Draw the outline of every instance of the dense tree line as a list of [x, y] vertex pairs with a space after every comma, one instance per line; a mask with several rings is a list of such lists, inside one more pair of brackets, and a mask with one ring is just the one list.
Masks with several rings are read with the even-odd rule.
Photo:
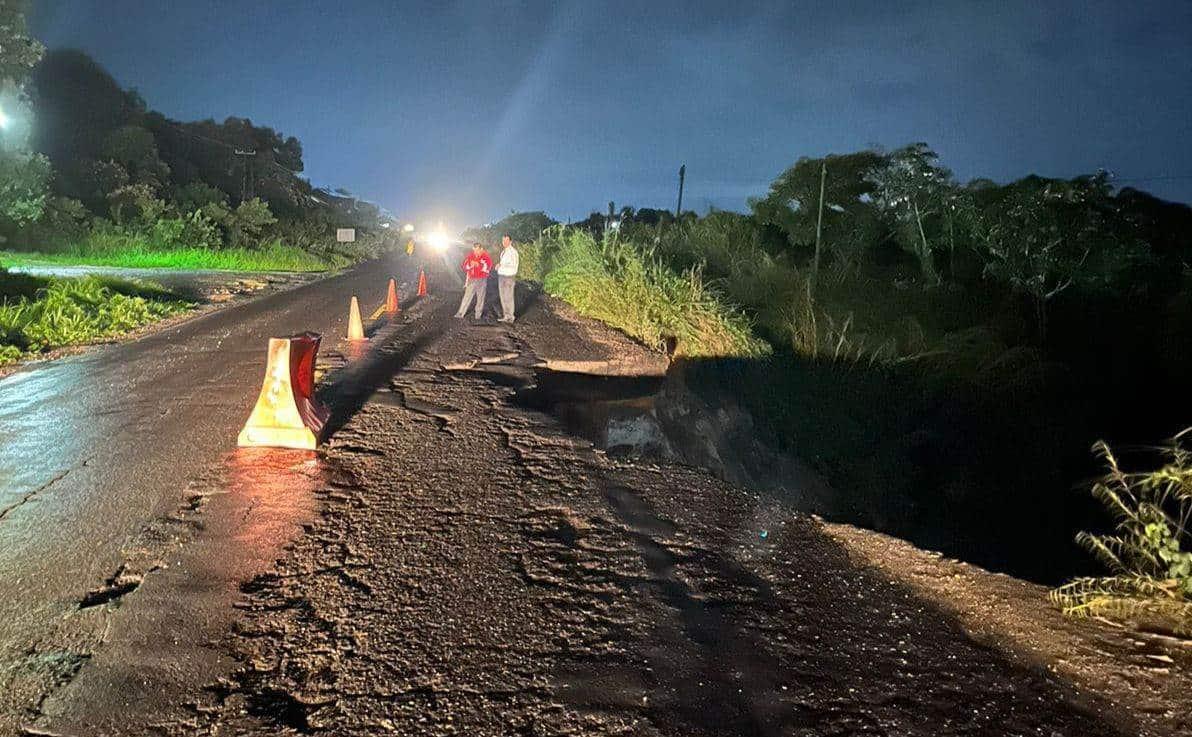
[[378, 228], [383, 218], [377, 207], [345, 193], [318, 190], [301, 176], [304, 167], [301, 141], [243, 118], [179, 122], [150, 109], [137, 92], [123, 89], [100, 65], [80, 51], [58, 50], [47, 53], [26, 32], [22, 2], [0, 3], [0, 162], [0, 232], [10, 243], [40, 249], [73, 247], [93, 233], [121, 236], [161, 248], [180, 246], [251, 248], [272, 240], [307, 248], [324, 247], [336, 227]]

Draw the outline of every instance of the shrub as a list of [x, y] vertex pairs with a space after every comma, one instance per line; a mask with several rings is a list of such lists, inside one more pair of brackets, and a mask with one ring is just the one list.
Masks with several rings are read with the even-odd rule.
[[1116, 521], [1114, 534], [1078, 533], [1077, 542], [1093, 554], [1113, 574], [1107, 577], [1085, 577], [1074, 580], [1051, 592], [1051, 599], [1067, 614], [1080, 617], [1099, 616], [1145, 621], [1149, 627], [1160, 627], [1181, 635], [1192, 635], [1192, 533], [1188, 527], [1192, 514], [1192, 453], [1182, 442], [1187, 430], [1163, 450], [1165, 462], [1159, 469], [1140, 473], [1125, 473], [1109, 447], [1102, 441], [1093, 447], [1108, 465], [1108, 473], [1092, 487], [1092, 495], [1105, 506]]
[[185, 244], [183, 236], [186, 229], [186, 222], [180, 218], [160, 218], [153, 222], [148, 231], [148, 239], [150, 244], [158, 249], [170, 250], [181, 247]]
[[231, 213], [229, 221], [229, 241], [232, 246], [241, 247], [256, 245], [265, 229], [273, 225], [277, 222], [267, 203], [258, 198], [254, 198], [240, 203]]
[[113, 220], [118, 224], [150, 224], [157, 220], [166, 211], [167, 203], [156, 196], [156, 191], [148, 184], [138, 183], [123, 186], [110, 192], [107, 196]]
[[186, 303], [168, 298], [149, 298], [131, 292], [144, 291], [124, 282], [117, 287], [94, 276], [81, 279], [53, 279], [32, 298], [20, 297], [0, 303], [0, 363], [16, 360], [24, 353], [34, 353], [55, 347], [77, 344], [115, 336], [140, 326], [183, 311], [189, 307]]
[[[222, 245], [222, 235], [216, 221], [211, 218], [201, 209], [197, 209], [181, 219], [183, 223], [183, 227], [180, 239], [183, 244], [193, 247], [213, 249], [218, 248]], [[218, 205], [212, 205], [211, 207], [218, 207]]]
[[[581, 314], [601, 320], [652, 346], [661, 348], [670, 336], [677, 341], [676, 354], [691, 356], [758, 356], [768, 352], [769, 346], [752, 334], [749, 321], [739, 311], [725, 303], [704, 281], [699, 269], [693, 268], [680, 272], [665, 267], [649, 248], [610, 235], [599, 241], [581, 229], [559, 226], [548, 230], [528, 252], [536, 270], [545, 269], [543, 283], [548, 292], [572, 304]], [[544, 256], [545, 267], [538, 264]]]

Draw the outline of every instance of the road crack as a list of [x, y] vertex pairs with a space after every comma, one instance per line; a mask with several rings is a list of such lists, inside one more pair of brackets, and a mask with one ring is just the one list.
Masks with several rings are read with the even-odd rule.
[[4, 520], [16, 509], [31, 501], [41, 493], [49, 489], [68, 475], [72, 469], [66, 469], [61, 472], [50, 480], [42, 485], [28, 492], [24, 495], [16, 502], [0, 511], [0, 521]]

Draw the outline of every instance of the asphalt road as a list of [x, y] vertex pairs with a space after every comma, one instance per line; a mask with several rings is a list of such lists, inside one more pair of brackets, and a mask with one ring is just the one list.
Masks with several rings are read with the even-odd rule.
[[383, 301], [387, 277], [393, 273], [406, 288], [416, 280], [417, 265], [403, 255], [363, 265], [336, 276], [193, 319], [131, 343], [101, 348], [79, 356], [32, 367], [0, 380], [0, 610], [0, 734], [20, 723], [54, 686], [70, 677], [108, 635], [110, 622], [90, 611], [137, 586], [142, 574], [129, 571], [129, 558], [153, 522], [175, 514], [195, 479], [226, 457], [260, 387], [267, 337], [311, 330], [338, 337], [346, 328], [349, 297], [358, 294], [366, 311]]
[[[1076, 685], [1038, 662], [972, 636], [942, 598], [926, 598], [854, 557], [810, 517], [698, 470], [655, 459], [623, 459], [600, 451], [526, 396], [554, 381], [578, 397], [606, 378], [545, 373], [551, 368], [599, 366], [632, 376], [647, 373], [662, 357], [527, 291], [515, 325], [476, 325], [451, 317], [457, 293], [443, 269], [432, 271], [432, 298], [408, 302], [401, 317], [374, 325], [371, 343], [345, 356], [346, 305], [356, 293], [368, 312], [381, 301], [390, 272], [410, 289], [417, 266], [400, 257], [197, 319], [142, 340], [50, 364], [0, 382], [0, 472], [6, 480], [0, 501], [0, 734], [53, 735], [618, 735], [1033, 735], [1053, 737], [1189, 734], [1184, 665], [1167, 658], [1161, 681], [1139, 679], [1147, 698], [1120, 702]], [[307, 329], [327, 334], [321, 397], [332, 407], [332, 435], [320, 453], [234, 449], [234, 437], [260, 387], [265, 338]]]
[[183, 294], [199, 294], [242, 279], [288, 282], [305, 279], [305, 274], [258, 272], [237, 272], [201, 269], [190, 270], [130, 268], [86, 265], [31, 265], [9, 267], [6, 271], [41, 277], [79, 278], [89, 276], [107, 277], [120, 279], [149, 281]]

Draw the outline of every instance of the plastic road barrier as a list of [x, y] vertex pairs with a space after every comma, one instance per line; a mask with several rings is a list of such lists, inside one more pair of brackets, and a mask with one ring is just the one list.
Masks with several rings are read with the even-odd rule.
[[249, 418], [238, 437], [238, 446], [279, 447], [314, 450], [329, 416], [329, 409], [318, 402], [314, 395], [315, 363], [322, 336], [316, 333], [306, 332], [297, 335], [269, 339], [267, 367], [261, 392]]

